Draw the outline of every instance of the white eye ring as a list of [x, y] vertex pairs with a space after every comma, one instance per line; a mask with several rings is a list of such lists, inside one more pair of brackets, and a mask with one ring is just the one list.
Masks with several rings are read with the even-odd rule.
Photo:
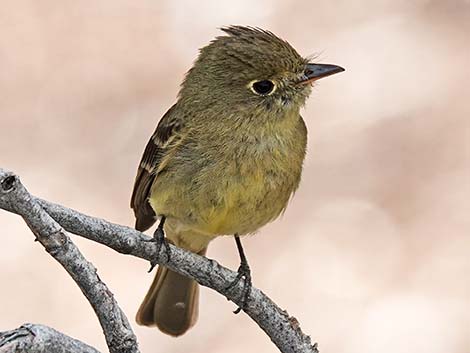
[[248, 85], [252, 92], [258, 95], [263, 96], [268, 96], [275, 92], [275, 91], [277, 87], [275, 83], [271, 80], [255, 80], [251, 81]]

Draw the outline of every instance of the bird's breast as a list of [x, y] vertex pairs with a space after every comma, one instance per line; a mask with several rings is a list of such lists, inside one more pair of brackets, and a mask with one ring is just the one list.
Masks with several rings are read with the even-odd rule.
[[[173, 216], [197, 231], [208, 235], [245, 234], [254, 232], [265, 224], [276, 218], [285, 208], [291, 195], [298, 186], [305, 154], [306, 134], [305, 128], [301, 120], [302, 127], [295, 129], [280, 130], [273, 133], [256, 133], [236, 134], [232, 137], [219, 136], [189, 141], [175, 157], [171, 171], [158, 177], [153, 200], [156, 209]], [[173, 191], [164, 190], [164, 184], [174, 184]]]
[[289, 198], [299, 185], [305, 150], [304, 138], [295, 139], [292, 135], [285, 136], [281, 133], [262, 136], [245, 136], [229, 147], [222, 144], [216, 151], [212, 168], [207, 169], [202, 179], [211, 181], [201, 186], [202, 194], [209, 196], [207, 205], [201, 210], [201, 217], [209, 232], [216, 234], [251, 233], [277, 217], [286, 208]]

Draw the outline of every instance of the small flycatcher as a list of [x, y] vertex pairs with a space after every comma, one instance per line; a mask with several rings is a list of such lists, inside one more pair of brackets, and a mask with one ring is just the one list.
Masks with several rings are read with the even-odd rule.
[[[247, 300], [251, 283], [250, 271], [238, 237], [255, 232], [262, 226], [278, 217], [286, 207], [289, 199], [299, 185], [307, 142], [307, 129], [299, 111], [310, 94], [314, 80], [344, 71], [340, 66], [312, 63], [299, 55], [293, 47], [270, 32], [253, 27], [231, 26], [222, 29], [225, 35], [218, 37], [202, 49], [194, 65], [188, 72], [181, 87], [177, 101], [162, 118], [146, 147], [138, 169], [131, 201], [136, 219], [135, 228], [143, 232], [160, 219], [154, 239], [165, 246], [164, 236], [175, 245], [199, 254], [204, 255], [211, 240], [220, 235], [234, 235], [242, 259], [236, 282], [243, 277], [248, 285], [244, 299]], [[137, 314], [137, 322], [142, 325], [155, 326], [167, 334], [178, 336], [187, 331], [196, 322], [198, 310], [198, 286], [195, 281], [160, 266], [153, 282]]]

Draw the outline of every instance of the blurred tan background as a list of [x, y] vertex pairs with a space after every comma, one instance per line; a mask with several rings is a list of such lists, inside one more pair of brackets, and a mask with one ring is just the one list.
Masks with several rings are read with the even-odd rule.
[[[131, 1], [3, 1], [0, 18], [0, 166], [18, 173], [31, 192], [47, 199], [122, 224], [133, 225], [133, 216], [128, 206], [137, 164], [157, 121], [174, 102], [180, 82], [196, 56], [197, 49], [219, 34], [218, 27], [230, 24], [247, 24], [269, 29], [287, 40], [303, 55], [320, 54], [321, 61], [343, 65], [348, 71], [319, 82], [303, 113], [309, 128], [309, 149], [302, 185], [284, 216], [244, 242], [253, 272], [254, 283], [299, 320], [304, 331], [317, 341], [322, 352], [386, 352], [468, 353], [470, 348], [470, 144], [470, 41], [470, 0], [437, 1], [329, 1]], [[84, 297], [66, 273], [33, 241], [33, 237], [19, 217], [0, 211], [0, 330], [12, 329], [25, 322], [45, 323], [106, 351], [99, 324]], [[143, 352], [277, 352], [267, 337], [245, 314], [232, 315], [233, 304], [211, 290], [202, 289], [199, 323], [186, 335], [175, 340], [155, 330], [134, 326]], [[87, 258], [94, 263], [132, 322], [153, 275], [147, 274], [148, 264], [81, 239], [75, 238]], [[213, 242], [207, 255], [236, 270], [239, 263], [234, 240], [226, 238]]]

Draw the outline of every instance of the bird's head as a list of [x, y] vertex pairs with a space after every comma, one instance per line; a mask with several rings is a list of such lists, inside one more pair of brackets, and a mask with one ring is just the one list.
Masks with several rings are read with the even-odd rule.
[[223, 113], [231, 112], [235, 115], [251, 112], [248, 115], [263, 114], [276, 117], [284, 115], [289, 110], [299, 110], [311, 92], [312, 83], [321, 78], [343, 71], [341, 67], [334, 65], [311, 63], [300, 55], [290, 44], [276, 36], [272, 33], [258, 28], [238, 26], [229, 26], [221, 29], [227, 35], [219, 36], [208, 45], [200, 50], [200, 54], [193, 67], [188, 71], [180, 92], [180, 100], [185, 101], [190, 105], [192, 110], [206, 110], [210, 109], [214, 112]]

